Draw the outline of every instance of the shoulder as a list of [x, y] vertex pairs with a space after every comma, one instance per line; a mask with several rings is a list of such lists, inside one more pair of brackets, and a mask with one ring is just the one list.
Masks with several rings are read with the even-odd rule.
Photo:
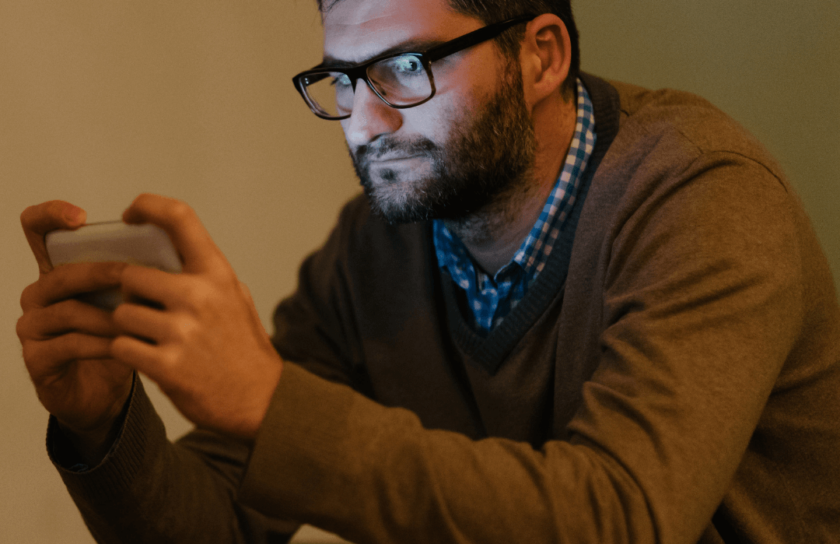
[[587, 247], [601, 257], [609, 255], [611, 274], [625, 274], [634, 266], [646, 268], [653, 274], [671, 274], [677, 263], [732, 269], [749, 259], [754, 263], [767, 263], [776, 273], [789, 272], [784, 285], [795, 283], [799, 246], [812, 239], [804, 210], [777, 162], [756, 138], [729, 116], [701, 97], [677, 90], [651, 90], [619, 82], [608, 82], [608, 87], [614, 89], [619, 120], [617, 132], [592, 179], [575, 242], [580, 251]]
[[770, 177], [787, 190], [787, 183], [779, 165], [763, 145], [745, 128], [706, 99], [691, 93], [672, 89], [652, 90], [621, 82], [609, 81], [619, 95], [620, 126], [613, 151], [651, 158], [680, 167], [699, 160], [727, 155], [730, 161], [753, 163], [766, 170]]
[[596, 108], [596, 125], [604, 119], [613, 126], [609, 145], [595, 171], [586, 205], [589, 210], [595, 212], [601, 224], [611, 215], [618, 224], [640, 211], [645, 203], [660, 202], [677, 194], [687, 194], [702, 185], [705, 189], [703, 199], [696, 190], [686, 203], [695, 207], [702, 203], [723, 211], [734, 205], [749, 206], [745, 199], [758, 196], [755, 206], [770, 199], [777, 205], [797, 207], [794, 193], [781, 168], [764, 146], [742, 126], [708, 101], [694, 94], [671, 89], [652, 90], [625, 83], [602, 80], [588, 75], [587, 84], [594, 88], [596, 95], [611, 96], [601, 116]]

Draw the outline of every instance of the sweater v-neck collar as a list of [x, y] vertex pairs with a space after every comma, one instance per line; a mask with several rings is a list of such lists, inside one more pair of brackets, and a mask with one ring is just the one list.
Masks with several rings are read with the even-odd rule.
[[[580, 75], [588, 91], [594, 107], [597, 141], [586, 169], [582, 176], [575, 204], [556, 241], [554, 249], [546, 262], [545, 267], [530, 287], [524, 298], [517, 304], [499, 325], [489, 332], [478, 331], [472, 326], [460, 305], [458, 288], [448, 275], [438, 270], [442, 281], [447, 317], [451, 335], [458, 349], [466, 356], [480, 365], [491, 374], [495, 374], [510, 352], [558, 297], [562, 297], [578, 221], [593, 177], [600, 163], [610, 146], [618, 130], [619, 112], [619, 99], [616, 90], [605, 81], [587, 74]], [[431, 239], [431, 225], [428, 232]]]

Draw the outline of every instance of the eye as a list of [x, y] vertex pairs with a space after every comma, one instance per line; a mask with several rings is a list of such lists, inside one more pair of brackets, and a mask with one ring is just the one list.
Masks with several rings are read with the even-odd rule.
[[333, 76], [331, 83], [334, 86], [343, 87], [347, 87], [351, 85], [351, 80], [347, 74], [339, 73]]
[[418, 57], [411, 55], [405, 55], [392, 59], [393, 68], [397, 71], [404, 74], [415, 74], [423, 71], [423, 66]]

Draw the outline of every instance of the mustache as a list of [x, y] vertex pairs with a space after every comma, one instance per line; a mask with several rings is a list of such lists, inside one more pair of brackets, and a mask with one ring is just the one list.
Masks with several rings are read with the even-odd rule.
[[391, 138], [382, 138], [370, 144], [365, 145], [361, 145], [351, 152], [354, 160], [359, 165], [391, 155], [402, 156], [407, 156], [428, 154], [432, 154], [439, 151], [438, 145], [426, 138], [421, 137], [410, 140], [402, 141]]

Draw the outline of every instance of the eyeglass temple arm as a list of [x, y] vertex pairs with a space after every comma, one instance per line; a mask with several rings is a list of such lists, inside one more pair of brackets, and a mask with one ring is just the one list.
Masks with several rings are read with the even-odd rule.
[[499, 35], [506, 30], [519, 24], [533, 20], [537, 15], [531, 14], [527, 14], [509, 20], [490, 25], [469, 33], [445, 44], [430, 49], [423, 54], [430, 63], [467, 48], [476, 45], [493, 38]]

